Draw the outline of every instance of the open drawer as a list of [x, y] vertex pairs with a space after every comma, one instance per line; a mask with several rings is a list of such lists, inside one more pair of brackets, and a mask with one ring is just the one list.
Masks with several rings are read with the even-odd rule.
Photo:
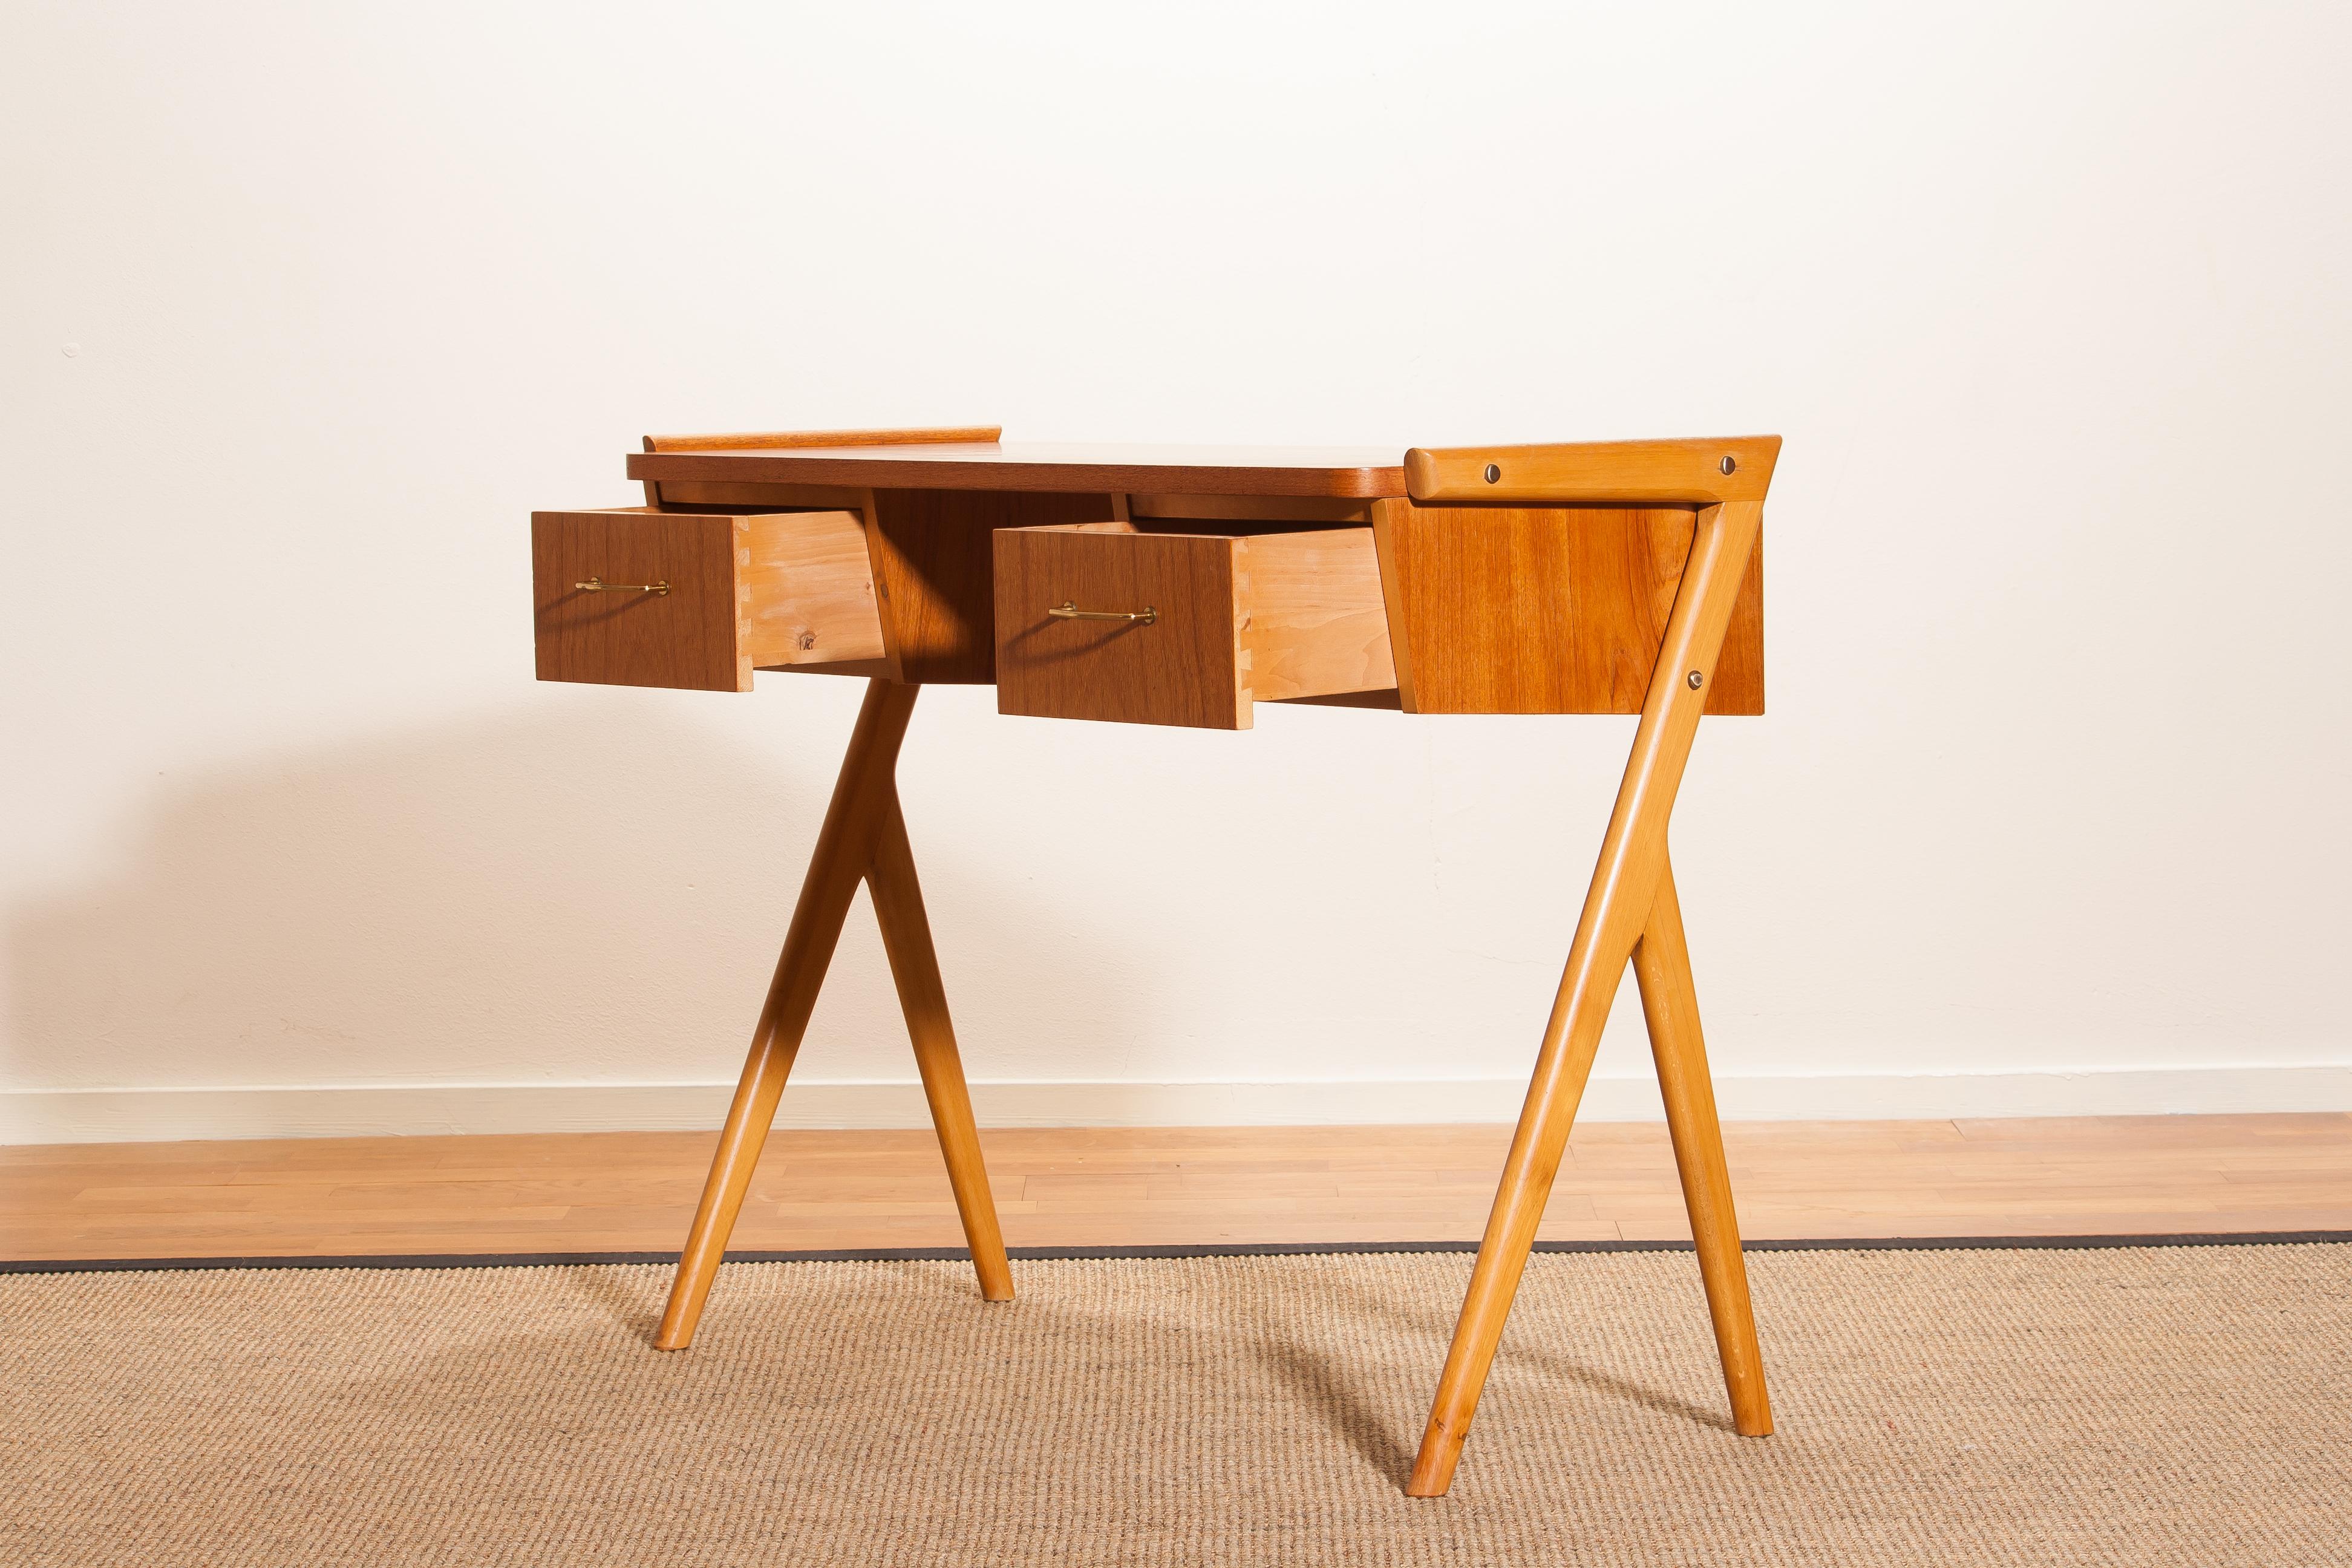
[[1128, 522], [1001, 530], [993, 537], [996, 664], [1000, 711], [1014, 714], [1230, 729], [1250, 728], [1254, 702], [1384, 690], [1396, 685], [1372, 531], [1360, 527], [1252, 533], [1138, 531]]
[[537, 675], [542, 679], [748, 692], [755, 668], [880, 659], [884, 651], [864, 528], [858, 513], [845, 510], [688, 513], [634, 508], [532, 514]]

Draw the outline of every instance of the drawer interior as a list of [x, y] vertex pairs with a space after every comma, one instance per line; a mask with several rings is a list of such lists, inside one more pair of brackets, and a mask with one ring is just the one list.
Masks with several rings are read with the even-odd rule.
[[744, 515], [738, 541], [738, 596], [742, 657], [758, 669], [869, 661], [886, 657], [866, 528], [858, 511], [824, 510]]

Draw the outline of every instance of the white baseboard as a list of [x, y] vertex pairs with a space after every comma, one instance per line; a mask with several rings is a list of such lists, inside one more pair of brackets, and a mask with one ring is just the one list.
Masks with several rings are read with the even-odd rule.
[[[722, 1118], [732, 1087], [730, 1083], [426, 1085], [0, 1090], [0, 1144], [219, 1139], [714, 1129]], [[2352, 1110], [2352, 1065], [2160, 1068], [2032, 1073], [1728, 1077], [1717, 1079], [1718, 1104], [1726, 1120], [1878, 1120]], [[1515, 1120], [1525, 1091], [1524, 1079], [1184, 1083], [1097, 1081], [974, 1083], [977, 1119], [986, 1126], [1183, 1126], [1491, 1122]], [[916, 1082], [794, 1081], [783, 1099], [779, 1126], [886, 1129], [928, 1125], [927, 1110]], [[1649, 1078], [1594, 1079], [1581, 1106], [1583, 1120], [1657, 1121], [1661, 1103]]]

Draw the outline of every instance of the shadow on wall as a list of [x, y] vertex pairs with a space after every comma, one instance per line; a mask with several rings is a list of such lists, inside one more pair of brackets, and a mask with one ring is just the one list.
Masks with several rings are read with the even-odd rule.
[[[19, 908], [5, 927], [13, 1007], [5, 1076], [12, 1088], [732, 1080], [782, 939], [848, 732], [847, 720], [811, 721], [787, 761], [681, 719], [672, 703], [632, 707], [624, 726], [600, 703], [260, 763], [205, 777], [165, 799], [120, 879], [88, 892]], [[863, 893], [850, 917], [800, 1066], [829, 1077], [912, 1079], [905, 1030]], [[1046, 917], [1019, 908], [1018, 888], [989, 890], [1005, 917], [988, 930], [940, 932], [941, 961], [952, 999], [960, 969], [984, 974], [1004, 942]], [[935, 921], [965, 874], [955, 854], [910, 824]], [[987, 1051], [966, 1039], [967, 1063], [983, 1075]]]

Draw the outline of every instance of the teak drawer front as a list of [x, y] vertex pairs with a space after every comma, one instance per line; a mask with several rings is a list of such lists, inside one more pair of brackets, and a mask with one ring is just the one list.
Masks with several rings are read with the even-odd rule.
[[[1370, 529], [1349, 528], [1248, 536], [1130, 531], [1117, 524], [1003, 530], [994, 535], [999, 711], [1024, 715], [1230, 729], [1250, 728], [1254, 701], [1384, 689], [1395, 685], [1377, 561]], [[1063, 605], [1101, 615], [1152, 614], [1146, 621], [1056, 617], [1050, 611]]]
[[532, 514], [537, 672], [541, 679], [748, 692], [754, 668], [880, 659], [884, 655], [864, 527], [858, 513], [845, 511], [703, 514], [617, 509]]

